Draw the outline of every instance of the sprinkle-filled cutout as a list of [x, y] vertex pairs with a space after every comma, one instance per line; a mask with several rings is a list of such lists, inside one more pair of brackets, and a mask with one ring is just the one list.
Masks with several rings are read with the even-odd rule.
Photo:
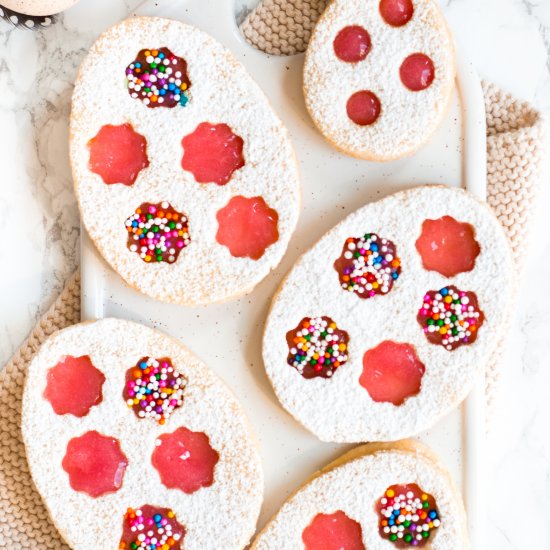
[[422, 306], [418, 312], [417, 319], [429, 342], [439, 345], [450, 351], [454, 350], [463, 345], [469, 345], [476, 341], [478, 332], [484, 321], [484, 315], [479, 306], [475, 292], [459, 290], [456, 286], [448, 286], [436, 291], [428, 291], [424, 297]]
[[135, 509], [129, 508], [123, 517], [123, 531], [118, 550], [181, 550], [186, 531], [185, 527], [179, 522], [173, 510], [150, 505], [145, 505]]
[[88, 142], [89, 154], [89, 167], [90, 171], [100, 176], [105, 184], [121, 184], [129, 186], [134, 184], [141, 170], [149, 166], [149, 160], [147, 154], [147, 142], [144, 136], [136, 132], [128, 122], [118, 126], [106, 125], [101, 128], [96, 136]]
[[186, 106], [189, 101], [189, 90], [191, 83], [187, 73], [187, 61], [175, 55], [166, 47], [158, 49], [144, 49], [139, 52], [135, 60], [129, 64], [126, 70], [126, 76], [128, 88], [128, 92], [132, 98], [140, 100], [149, 108], [163, 107], [172, 108], [178, 105]]
[[214, 471], [219, 458], [218, 452], [211, 447], [209, 438], [205, 433], [192, 431], [184, 427], [180, 427], [172, 433], [161, 435], [156, 442], [156, 447], [152, 456], [152, 463], [158, 472], [162, 482], [167, 488], [180, 490], [187, 494], [191, 494], [204, 487], [210, 487], [214, 482]]
[[374, 124], [379, 117], [381, 112], [381, 104], [377, 96], [372, 92], [368, 90], [364, 90], [355, 93], [349, 98], [346, 107], [348, 117], [356, 124], [362, 126], [366, 126]]
[[401, 80], [405, 87], [412, 91], [417, 92], [427, 89], [433, 83], [435, 76], [435, 68], [432, 60], [426, 55], [422, 53], [414, 53], [407, 57], [402, 63], [399, 71]]
[[366, 233], [363, 237], [357, 238], [351, 237], [346, 240], [343, 246], [341, 255], [334, 264], [334, 268], [338, 273], [340, 284], [343, 290], [354, 293], [359, 297], [363, 299], [371, 298], [377, 295], [384, 295], [391, 291], [394, 283], [398, 278], [401, 272], [401, 263], [396, 253], [396, 248], [393, 242], [384, 238], [380, 238], [376, 233]]
[[376, 503], [376, 511], [379, 516], [379, 533], [382, 538], [394, 543], [395, 548], [424, 547], [432, 540], [436, 530], [441, 524], [441, 518], [434, 497], [424, 491], [416, 484], [407, 484], [405, 485], [392, 485], [386, 490], [384, 496]]
[[128, 233], [127, 246], [130, 251], [136, 253], [145, 263], [156, 262], [174, 263], [178, 258], [181, 252], [190, 244], [191, 240], [187, 216], [173, 208], [167, 201], [155, 204], [146, 202], [140, 205], [130, 217], [126, 220], [125, 225]]
[[315, 516], [312, 521], [304, 530], [302, 534], [302, 539], [305, 550], [366, 550], [362, 540], [362, 529], [360, 524], [346, 515], [343, 511], [339, 510], [330, 514], [319, 513]]
[[236, 171], [245, 165], [243, 153], [244, 141], [226, 124], [212, 124], [208, 122], [203, 122], [190, 134], [184, 137], [182, 141], [183, 155], [181, 164], [184, 170], [191, 172], [198, 183], [214, 183], [220, 185], [224, 185], [228, 183]]
[[422, 378], [425, 372], [425, 366], [419, 359], [413, 346], [406, 343], [398, 343], [391, 341], [385, 341], [365, 352], [363, 359], [363, 369], [359, 382], [368, 392], [371, 398], [376, 402], [386, 402], [398, 406], [403, 404], [407, 398], [417, 395], [420, 391]]
[[184, 395], [187, 379], [175, 369], [170, 359], [166, 357], [157, 359], [149, 357], [143, 357], [137, 362], [136, 366], [129, 369], [126, 373], [126, 381], [123, 393], [123, 399], [139, 419], [151, 418], [163, 425], [175, 410], [183, 405]]
[[59, 415], [71, 414], [77, 417], [83, 417], [87, 415], [92, 407], [99, 404], [103, 400], [102, 389], [105, 379], [105, 375], [94, 366], [89, 356], [65, 356], [54, 366], [47, 371], [47, 383], [43, 395], [50, 403], [55, 413]]
[[379, 10], [382, 17], [386, 23], [394, 27], [400, 27], [405, 25], [412, 19], [414, 12], [414, 8], [412, 0], [381, 0], [379, 6]]
[[371, 48], [371, 40], [369, 34], [362, 26], [354, 25], [343, 28], [336, 36], [333, 43], [334, 50], [337, 57], [342, 61], [352, 63], [363, 61], [369, 53]]
[[434, 220], [428, 219], [423, 222], [420, 236], [417, 240], [415, 246], [422, 259], [423, 267], [428, 270], [437, 272], [446, 277], [453, 277], [461, 273], [474, 270], [476, 260], [480, 252], [480, 244], [476, 241], [474, 227], [468, 223], [458, 221], [450, 216], [445, 216]]
[[322, 317], [304, 318], [295, 329], [287, 332], [286, 336], [289, 352], [287, 359], [287, 363], [298, 371], [305, 379], [320, 378], [331, 378], [336, 370], [348, 361], [348, 348], [349, 336], [347, 332], [338, 328], [335, 322], [330, 317], [324, 316]]
[[216, 239], [218, 243], [227, 247], [232, 256], [239, 258], [249, 258], [253, 260], [259, 260], [264, 254], [268, 247], [278, 241], [279, 237], [278, 226], [278, 213], [267, 204], [261, 196], [247, 198], [242, 196], [235, 196], [221, 209], [217, 213], [218, 228]]
[[80, 437], [76, 437], [70, 440], [67, 446], [66, 453], [62, 461], [62, 466], [69, 476], [70, 486], [76, 491], [85, 493], [94, 498], [110, 493], [116, 492], [122, 485], [124, 475], [128, 461], [121, 449], [119, 441], [115, 438], [103, 435], [95, 431], [88, 431]]

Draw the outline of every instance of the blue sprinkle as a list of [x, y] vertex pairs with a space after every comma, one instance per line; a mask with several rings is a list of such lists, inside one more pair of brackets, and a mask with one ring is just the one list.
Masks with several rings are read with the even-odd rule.
[[182, 94], [180, 98], [180, 105], [185, 106], [188, 102], [189, 101], [186, 95], [184, 94]]
[[156, 523], [157, 521], [157, 523], [161, 521], [162, 517], [160, 514], [155, 514], [153, 518]]
[[373, 251], [378, 251], [378, 245], [374, 244], [371, 244], [370, 246], [370, 250]]
[[449, 295], [448, 294], [448, 289], [446, 288], [444, 288], [440, 290], [440, 294], [443, 296]]
[[159, 92], [160, 96], [162, 96], [166, 95], [166, 91], [165, 89], [161, 89]]
[[397, 279], [399, 276], [397, 272], [393, 272], [395, 273], [392, 273], [392, 277], [393, 279]]
[[160, 52], [158, 56], [160, 59], [164, 59], [165, 55], [165, 54], [161, 52], [161, 54]]
[[146, 362], [145, 362], [141, 362], [140, 364], [140, 368], [144, 370], [145, 368], [146, 370], [147, 364]]
[[434, 510], [433, 510], [429, 512], [429, 517], [432, 519], [436, 519], [437, 517], [437, 512]]
[[141, 63], [135, 63], [135, 67], [137, 68], [141, 68]]

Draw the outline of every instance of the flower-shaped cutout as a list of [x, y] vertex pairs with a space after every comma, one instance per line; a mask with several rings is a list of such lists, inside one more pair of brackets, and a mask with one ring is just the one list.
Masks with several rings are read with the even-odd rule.
[[350, 518], [343, 511], [339, 510], [330, 514], [318, 513], [304, 530], [302, 534], [302, 539], [305, 550], [366, 550], [362, 541], [362, 529], [360, 523]]

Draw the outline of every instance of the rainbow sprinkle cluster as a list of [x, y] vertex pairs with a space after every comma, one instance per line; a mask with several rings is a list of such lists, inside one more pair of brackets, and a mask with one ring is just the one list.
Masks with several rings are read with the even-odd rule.
[[163, 262], [174, 263], [182, 250], [190, 244], [190, 237], [187, 217], [170, 206], [169, 202], [163, 202], [159, 204], [144, 203], [136, 209], [134, 214], [127, 219], [125, 223], [128, 233], [127, 245], [129, 250], [138, 254], [144, 262]]
[[439, 513], [436, 506], [435, 499], [430, 495], [421, 490], [419, 486], [415, 484], [408, 485], [395, 485], [388, 488], [378, 504], [379, 522], [379, 532], [382, 537], [394, 543], [398, 547], [421, 547], [428, 543], [428, 539], [441, 524]]
[[191, 84], [187, 74], [187, 64], [185, 60], [174, 55], [169, 49], [164, 47], [159, 49], [141, 50], [136, 59], [126, 68], [126, 75], [128, 86], [128, 91], [131, 97], [142, 101], [149, 108], [161, 107], [173, 108], [177, 105], [185, 106], [189, 102], [188, 90]]
[[401, 271], [401, 263], [396, 254], [396, 247], [392, 242], [373, 233], [368, 233], [360, 238], [346, 238], [341, 257], [333, 264], [339, 275], [340, 284], [344, 290], [356, 293], [360, 298], [367, 299], [379, 294], [386, 294], [392, 289], [394, 281], [398, 279]]
[[187, 381], [185, 377], [174, 368], [169, 358], [156, 359], [148, 357], [144, 357], [137, 363], [136, 367], [128, 370], [126, 374], [126, 383], [123, 394], [127, 404], [139, 418], [153, 418], [162, 426], [166, 421], [175, 410], [183, 405], [183, 396]]
[[303, 377], [308, 379], [317, 377], [330, 378], [336, 370], [348, 360], [347, 347], [349, 336], [345, 331], [339, 330], [335, 322], [330, 317], [317, 317], [313, 318], [304, 318], [295, 329], [287, 333], [287, 343], [289, 347], [288, 364], [296, 369]]
[[479, 327], [483, 324], [484, 318], [483, 314], [479, 308], [476, 295], [472, 292], [462, 291], [453, 286], [449, 286], [436, 291], [428, 291], [424, 297], [423, 304], [418, 313], [417, 319], [423, 329], [426, 336], [430, 342], [444, 346], [449, 352], [463, 345], [471, 344], [476, 340]]
[[184, 527], [178, 522], [173, 511], [169, 509], [162, 509], [148, 505], [136, 510], [129, 508], [124, 517], [123, 535], [119, 545], [119, 550], [181, 550], [185, 531]]

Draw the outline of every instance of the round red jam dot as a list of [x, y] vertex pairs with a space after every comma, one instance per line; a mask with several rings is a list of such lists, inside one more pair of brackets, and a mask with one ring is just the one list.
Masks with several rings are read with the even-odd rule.
[[348, 117], [355, 123], [361, 126], [365, 126], [373, 124], [377, 120], [380, 115], [381, 109], [381, 105], [379, 99], [373, 92], [365, 90], [357, 92], [350, 97], [346, 106]]
[[212, 124], [205, 122], [198, 125], [194, 132], [183, 138], [182, 143], [184, 151], [182, 159], [182, 167], [193, 174], [196, 181], [200, 183], [215, 183], [219, 185], [224, 185], [228, 183], [236, 170], [242, 168], [245, 164], [243, 153], [243, 139], [234, 133], [227, 124]]
[[481, 248], [475, 238], [475, 231], [472, 225], [464, 222], [460, 222], [450, 216], [445, 216], [435, 220], [425, 220], [422, 225], [421, 235], [416, 242], [416, 248], [422, 259], [423, 267], [430, 271], [435, 271], [446, 277], [453, 277], [460, 273], [472, 271]]
[[313, 519], [309, 526], [305, 528], [302, 534], [302, 539], [306, 550], [366, 550], [362, 540], [362, 532], [361, 525], [356, 521], [350, 518], [341, 510], [331, 514], [317, 514]]
[[325, 317], [304, 318], [295, 329], [287, 332], [286, 337], [289, 353], [287, 359], [287, 363], [294, 368], [306, 379], [319, 378], [331, 378], [336, 370], [348, 361], [348, 348], [349, 336], [347, 332], [338, 328], [335, 322], [329, 317]]
[[422, 378], [425, 371], [425, 365], [418, 359], [413, 345], [389, 341], [385, 341], [364, 353], [363, 362], [363, 370], [359, 380], [360, 384], [364, 387], [375, 402], [387, 402], [397, 406], [402, 405], [407, 398], [417, 395], [420, 391]]
[[360, 26], [347, 26], [338, 33], [333, 43], [335, 53], [338, 58], [343, 61], [352, 63], [361, 61], [365, 59], [370, 51], [371, 47], [371, 41], [369, 33], [365, 29]]
[[90, 154], [89, 163], [89, 169], [100, 176], [105, 184], [123, 184], [129, 186], [134, 184], [141, 170], [150, 166], [146, 150], [147, 144], [145, 137], [135, 131], [131, 125], [127, 123], [119, 126], [107, 125], [102, 127], [96, 136], [89, 141], [88, 145]]
[[416, 483], [401, 485], [391, 485], [384, 493], [377, 502], [375, 507], [378, 518], [379, 534], [381, 538], [390, 542], [397, 548], [420, 548], [430, 544], [436, 531], [440, 526], [442, 521], [434, 497], [423, 491]]
[[218, 228], [216, 239], [218, 243], [227, 247], [232, 256], [240, 258], [247, 257], [254, 260], [260, 259], [268, 247], [278, 241], [279, 237], [278, 226], [278, 215], [277, 211], [269, 207], [261, 196], [249, 198], [237, 196], [230, 199], [227, 205], [217, 212], [216, 216], [218, 223]]
[[82, 356], [78, 357], [66, 356], [47, 372], [47, 382], [43, 397], [50, 402], [55, 413], [59, 415], [71, 414], [77, 417], [82, 417], [87, 415], [92, 407], [102, 402], [102, 387], [106, 377], [92, 363], [89, 356]]
[[162, 482], [167, 488], [180, 490], [190, 495], [203, 487], [210, 487], [214, 481], [214, 470], [219, 458], [218, 452], [211, 447], [208, 436], [201, 432], [193, 432], [182, 426], [173, 433], [161, 435], [157, 440], [156, 447], [152, 456], [152, 463], [159, 473]]
[[122, 451], [118, 440], [112, 437], [105, 436], [95, 431], [90, 431], [81, 436], [73, 438], [69, 442], [62, 462], [62, 466], [69, 476], [70, 486], [76, 491], [85, 493], [94, 498], [110, 493], [116, 492], [122, 485], [125, 470], [128, 464], [128, 460]]
[[380, 13], [385, 22], [394, 27], [400, 27], [408, 23], [412, 17], [414, 12], [414, 9], [412, 0], [381, 0], [379, 6]]
[[160, 550], [181, 550], [186, 531], [185, 527], [179, 522], [173, 510], [150, 505], [145, 505], [135, 509], [129, 508], [123, 518], [123, 531], [118, 550], [149, 550], [153, 548]]
[[425, 294], [422, 305], [418, 312], [417, 320], [429, 342], [442, 346], [450, 352], [463, 345], [469, 345], [476, 341], [479, 329], [484, 321], [484, 315], [479, 306], [477, 297], [474, 292], [460, 290], [455, 286], [449, 286], [436, 291], [429, 291]]
[[421, 91], [428, 88], [433, 82], [435, 75], [435, 68], [431, 59], [423, 53], [416, 53], [407, 57], [403, 62], [400, 68], [400, 78], [405, 87], [412, 91]]

